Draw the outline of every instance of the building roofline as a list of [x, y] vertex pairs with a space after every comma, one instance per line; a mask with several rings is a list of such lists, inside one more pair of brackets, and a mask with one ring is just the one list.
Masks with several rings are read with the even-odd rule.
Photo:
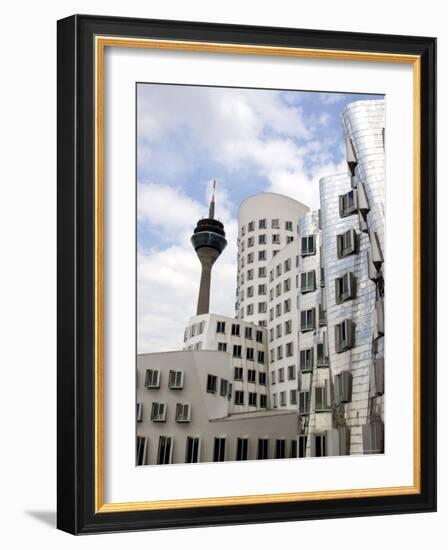
[[238, 210], [238, 215], [239, 217], [240, 210], [244, 203], [256, 197], [270, 195], [283, 198], [293, 202], [299, 205], [307, 210], [310, 210], [310, 207], [291, 197], [278, 193], [267, 191], [268, 192], [264, 192], [256, 193], [245, 198], [240, 204]]

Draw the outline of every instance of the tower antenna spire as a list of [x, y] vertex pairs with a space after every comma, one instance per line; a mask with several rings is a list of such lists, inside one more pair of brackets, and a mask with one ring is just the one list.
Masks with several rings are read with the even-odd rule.
[[214, 219], [215, 209], [215, 195], [216, 181], [214, 178], [213, 183], [213, 185], [212, 190], [213, 188], [212, 195], [212, 196], [209, 209], [209, 218]]

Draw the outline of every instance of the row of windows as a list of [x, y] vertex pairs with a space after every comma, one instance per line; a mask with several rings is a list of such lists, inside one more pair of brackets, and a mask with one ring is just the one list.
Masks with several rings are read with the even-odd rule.
[[[243, 367], [234, 367], [234, 381], [244, 381], [244, 371]], [[257, 371], [254, 369], [247, 369], [247, 381], [250, 383], [257, 383]], [[266, 385], [266, 373], [262, 372], [258, 372], [258, 383], [261, 385]]]
[[[277, 383], [281, 383], [285, 382], [285, 369], [286, 368], [282, 367], [278, 369], [271, 371], [271, 384], [274, 385]], [[289, 365], [286, 369], [287, 381], [291, 381], [296, 379], [296, 365]]]
[[[258, 229], [267, 229], [268, 225], [268, 221], [266, 218], [258, 219]], [[270, 225], [272, 229], [280, 229], [280, 219], [271, 219]], [[289, 231], [293, 231], [293, 221], [285, 221], [284, 226], [285, 230]], [[247, 231], [252, 233], [255, 229], [255, 221], [250, 221], [247, 226]], [[241, 233], [244, 237], [246, 231], [244, 224], [241, 228]]]
[[[273, 393], [271, 398], [272, 400], [272, 408], [285, 407], [288, 405], [287, 398], [287, 391], [282, 391], [278, 393]], [[298, 391], [294, 389], [289, 391], [289, 404], [296, 406], [297, 404], [297, 397]]]
[[[293, 342], [289, 342], [284, 345], [280, 345], [275, 348], [270, 349], [270, 360], [272, 364], [275, 360], [281, 360], [284, 356], [287, 357], [292, 357], [294, 353], [294, 344]], [[285, 350], [285, 356], [283, 353]]]
[[[239, 309], [241, 318], [244, 318], [244, 314], [246, 311], [246, 316], [250, 316], [254, 314], [254, 304], [250, 303], [252, 304], [247, 304], [246, 308], [245, 309], [243, 305]], [[265, 302], [258, 302], [257, 307], [257, 312], [260, 314], [265, 314], [267, 311], [267, 303]], [[265, 322], [260, 321], [259, 324], [261, 326], [266, 326]]]
[[271, 283], [274, 279], [274, 278], [278, 277], [282, 275], [282, 273], [286, 273], [290, 271], [291, 269], [291, 258], [287, 258], [287, 259], [283, 261], [283, 262], [276, 265], [275, 268], [271, 269], [269, 275], [269, 279]]
[[[258, 270], [258, 278], [262, 278], [266, 277], [266, 268], [264, 267], [259, 267]], [[246, 276], [248, 281], [254, 279], [254, 271], [253, 269], [249, 269], [248, 271], [247, 269]], [[245, 274], [241, 273], [240, 277], [240, 281], [241, 285], [243, 285], [245, 281]]]
[[[232, 345], [232, 356], [236, 358], [242, 358], [242, 345]], [[255, 352], [254, 348], [246, 348], [246, 360], [251, 361], [255, 361]], [[256, 359], [259, 364], [264, 364], [265, 360], [265, 353], [261, 350], [256, 350]], [[218, 342], [218, 351], [226, 352], [228, 351], [228, 347], [226, 342]]]
[[270, 308], [269, 313], [269, 319], [271, 322], [274, 318], [274, 312], [276, 318], [291, 311], [291, 299], [289, 298], [285, 300], [284, 299], [283, 303], [281, 302], [275, 305], [275, 308]]
[[189, 327], [185, 330], [184, 341], [195, 336], [195, 335], [199, 335], [202, 334], [205, 326], [205, 321], [201, 321], [200, 323], [194, 324]]
[[[238, 264], [239, 269], [244, 268], [246, 264], [248, 265], [253, 263], [255, 260], [255, 252], [250, 252], [246, 256], [238, 254], [239, 266]], [[258, 250], [256, 256], [258, 259], [258, 261], [268, 261], [268, 252], [264, 249], [262, 250]], [[276, 256], [281, 249], [273, 249], [272, 252], [272, 259]], [[286, 244], [288, 244], [293, 241], [293, 237], [287, 237]], [[275, 244], [280, 244], [280, 242], [276, 242]]]
[[[161, 374], [160, 370], [156, 369], [147, 369], [145, 373], [145, 380], [144, 384], [146, 388], [151, 389], [159, 389], [161, 384]], [[184, 386], [184, 372], [181, 370], [169, 370], [168, 377], [168, 388], [173, 389], [182, 389]]]
[[[331, 403], [328, 390], [329, 386], [327, 380], [323, 384], [313, 387], [314, 395], [314, 410], [316, 413], [321, 412], [327, 412], [331, 410]], [[298, 412], [302, 415], [308, 415], [310, 412], [311, 394], [310, 390], [297, 390], [297, 396]]]
[[[241, 251], [245, 251], [246, 242], [247, 244], [247, 248], [252, 248], [255, 244], [255, 236], [250, 236], [252, 237], [248, 237], [247, 241], [241, 240], [240, 243]], [[257, 241], [259, 245], [266, 245], [268, 242], [268, 234], [259, 234]], [[273, 233], [271, 236], [271, 243], [279, 245], [281, 244], [281, 234], [277, 233]], [[295, 237], [287, 235], [286, 238], [286, 245], [293, 241]]]
[[[272, 458], [278, 459], [291, 458], [300, 458], [306, 456], [306, 450], [307, 436], [298, 436], [298, 439], [287, 440], [282, 438], [273, 440], [273, 442], [267, 438], [258, 438], [256, 441], [256, 460]], [[215, 437], [213, 443], [213, 462], [221, 462], [233, 459], [237, 461], [248, 460], [250, 441], [248, 437], [236, 438], [236, 447], [234, 457], [229, 457], [227, 452], [227, 438], [222, 436], [220, 437]], [[174, 440], [172, 436], [161, 435], [159, 438], [157, 452], [156, 463], [160, 465], [172, 463]], [[199, 437], [195, 436], [188, 436], [186, 439], [185, 454], [185, 463], [196, 463], [200, 462], [201, 446], [201, 441]], [[142, 465], [146, 464], [149, 442], [147, 437], [137, 436], [137, 465]], [[320, 454], [316, 456], [324, 456], [324, 454]]]
[[[280, 323], [275, 327], [275, 337], [278, 338], [282, 337], [284, 335], [282, 334], [287, 335], [292, 333], [292, 320], [291, 319], [287, 320], [283, 323], [284, 324]], [[273, 327], [269, 329], [269, 342], [272, 342], [274, 339], [274, 327]]]
[[[167, 407], [166, 403], [160, 402], [153, 402], [151, 405], [150, 419], [154, 422], [166, 422], [167, 416]], [[175, 421], [180, 423], [185, 422], [190, 422], [191, 418], [191, 403], [177, 403], [175, 410]], [[137, 405], [136, 416], [137, 422], [141, 422], [143, 419], [143, 403], [138, 402]]]
[[[257, 343], [263, 343], [263, 331], [253, 329], [253, 327], [245, 326], [244, 329], [244, 337], [249, 340], [253, 340], [254, 336]], [[241, 336], [241, 325], [237, 323], [231, 323], [231, 336]], [[226, 321], [217, 321], [216, 328], [216, 333], [221, 334], [226, 334]], [[241, 348], [241, 346], [234, 346], [234, 348], [237, 347]]]

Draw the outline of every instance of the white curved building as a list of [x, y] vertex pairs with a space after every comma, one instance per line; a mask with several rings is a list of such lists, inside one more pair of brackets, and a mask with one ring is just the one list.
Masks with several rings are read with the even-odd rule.
[[308, 211], [308, 207], [293, 199], [276, 193], [267, 192], [257, 194], [249, 197], [241, 203], [238, 214], [238, 252], [236, 316], [249, 322], [266, 327], [268, 306], [267, 299], [267, 278], [268, 264], [281, 249], [297, 238], [297, 222]]

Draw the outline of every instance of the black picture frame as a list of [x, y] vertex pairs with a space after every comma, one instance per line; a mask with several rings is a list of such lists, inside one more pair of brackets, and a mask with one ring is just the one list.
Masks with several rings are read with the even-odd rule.
[[[436, 42], [435, 38], [264, 27], [78, 15], [58, 21], [58, 128], [58, 359], [57, 414], [58, 420], [57, 527], [72, 534], [219, 525], [225, 525], [424, 512], [436, 511]], [[95, 199], [94, 40], [97, 35], [267, 46], [413, 55], [420, 58], [421, 83], [420, 90], [420, 122], [421, 166], [420, 181], [421, 253], [420, 382], [420, 492], [415, 494], [361, 497], [322, 500], [150, 510], [97, 512], [95, 508], [95, 313]]]

